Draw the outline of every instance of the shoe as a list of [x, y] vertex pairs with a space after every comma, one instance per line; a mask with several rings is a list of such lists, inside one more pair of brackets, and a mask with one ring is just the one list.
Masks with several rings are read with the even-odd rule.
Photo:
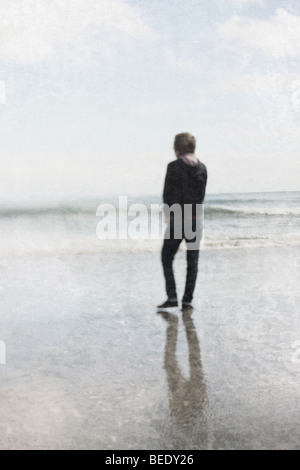
[[187, 303], [182, 303], [182, 312], [185, 313], [191, 313], [193, 312], [194, 308], [191, 304]]
[[174, 301], [168, 300], [167, 301], [157, 307], [157, 308], [161, 309], [166, 308], [171, 308], [178, 307], [178, 301]]

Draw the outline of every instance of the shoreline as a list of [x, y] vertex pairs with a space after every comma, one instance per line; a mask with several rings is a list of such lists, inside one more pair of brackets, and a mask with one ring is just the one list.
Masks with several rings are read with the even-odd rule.
[[[162, 248], [163, 240], [161, 240], [161, 245], [152, 249], [146, 249], [144, 248], [137, 250], [136, 241], [132, 249], [128, 248], [124, 249], [121, 246], [119, 250], [115, 249], [111, 250], [103, 248], [96, 250], [94, 248], [82, 250], [74, 250], [66, 251], [65, 249], [59, 250], [43, 250], [32, 252], [34, 251], [25, 251], [13, 253], [6, 252], [0, 253], [0, 259], [26, 257], [62, 257], [85, 256], [97, 256], [102, 255], [107, 256], [120, 255], [148, 255], [159, 256]], [[208, 246], [202, 246], [200, 252], [202, 253], [215, 251], [216, 252], [225, 252], [265, 250], [293, 250], [297, 247], [300, 246], [298, 242], [297, 243], [288, 245], [284, 244], [257, 245], [243, 246], [224, 246], [220, 247]], [[186, 252], [186, 248], [183, 241], [177, 254]]]

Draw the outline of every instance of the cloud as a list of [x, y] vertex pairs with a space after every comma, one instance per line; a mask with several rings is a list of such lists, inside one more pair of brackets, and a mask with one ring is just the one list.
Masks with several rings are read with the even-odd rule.
[[198, 57], [192, 57], [184, 52], [180, 54], [176, 52], [171, 48], [166, 48], [164, 51], [167, 62], [170, 68], [177, 70], [179, 70], [184, 73], [189, 72], [198, 74], [203, 72], [203, 66]]
[[275, 15], [269, 20], [261, 20], [235, 15], [225, 23], [218, 28], [222, 39], [226, 42], [235, 43], [239, 49], [241, 46], [249, 50], [256, 50], [269, 57], [279, 58], [286, 57], [297, 57], [300, 53], [300, 16], [294, 15], [281, 8], [276, 10]]
[[130, 38], [142, 40], [151, 40], [156, 36], [151, 28], [145, 24], [138, 9], [129, 5], [123, 0], [51, 0], [25, 0], [1, 0], [0, 7], [0, 60], [27, 63], [51, 59], [66, 45], [90, 32], [101, 32], [107, 40], [121, 41], [125, 38]]
[[220, 82], [219, 85], [220, 89], [225, 92], [239, 92], [251, 94], [261, 94], [267, 97], [270, 95], [287, 94], [291, 97], [293, 92], [298, 89], [296, 85], [300, 83], [300, 74], [276, 73], [258, 74], [248, 73]]
[[265, 5], [265, 0], [230, 0], [230, 4], [231, 2], [233, 5], [238, 7], [241, 8], [252, 5], [256, 5], [262, 7], [266, 6]]

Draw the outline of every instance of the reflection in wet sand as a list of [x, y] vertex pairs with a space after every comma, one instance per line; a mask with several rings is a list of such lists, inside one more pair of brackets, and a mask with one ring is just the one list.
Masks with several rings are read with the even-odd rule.
[[159, 312], [166, 321], [168, 326], [167, 327], [164, 367], [166, 371], [169, 390], [169, 401], [171, 420], [171, 435], [172, 447], [180, 449], [207, 449], [209, 440], [208, 435], [208, 402], [206, 386], [204, 379], [201, 357], [200, 345], [195, 326], [190, 314], [183, 314], [183, 319], [188, 345], [190, 375], [189, 380], [185, 378], [178, 364], [176, 353], [178, 334], [178, 326], [179, 320], [176, 315], [166, 312]]

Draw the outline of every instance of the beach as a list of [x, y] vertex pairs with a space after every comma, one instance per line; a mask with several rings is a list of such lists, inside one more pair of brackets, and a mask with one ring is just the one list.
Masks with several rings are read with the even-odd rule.
[[[258, 0], [198, 1], [142, 0], [1, 0], [0, 9], [0, 450], [101, 450], [107, 458], [106, 465], [198, 464], [200, 451], [223, 450], [300, 450], [300, 157], [300, 1]], [[148, 455], [190, 456], [172, 461], [134, 460], [134, 456]], [[173, 283], [172, 263], [174, 254], [177, 294]], [[186, 264], [186, 243], [191, 250]], [[157, 306], [178, 305], [170, 310]]]
[[[295, 247], [275, 247], [208, 249], [202, 251], [193, 316], [183, 318], [179, 308], [167, 314], [158, 314], [156, 305], [164, 299], [164, 285], [159, 252], [26, 254], [1, 256], [1, 340], [6, 344], [6, 364], [1, 366], [0, 449], [138, 449], [299, 449], [300, 435], [300, 380], [299, 259], [295, 254]], [[185, 254], [182, 250], [177, 256], [175, 264], [178, 292], [182, 295], [185, 270]]]

